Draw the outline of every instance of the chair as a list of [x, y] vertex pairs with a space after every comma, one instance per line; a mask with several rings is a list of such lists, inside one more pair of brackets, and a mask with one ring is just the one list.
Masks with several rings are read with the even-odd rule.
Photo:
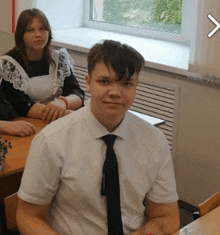
[[17, 231], [16, 216], [17, 206], [18, 202], [18, 198], [17, 193], [15, 193], [9, 196], [4, 199], [5, 211], [7, 227], [8, 230]]
[[220, 206], [220, 191], [218, 192], [217, 193], [213, 195], [204, 202], [200, 204], [199, 204], [198, 208], [200, 216], [200, 217], [203, 216], [217, 207]]

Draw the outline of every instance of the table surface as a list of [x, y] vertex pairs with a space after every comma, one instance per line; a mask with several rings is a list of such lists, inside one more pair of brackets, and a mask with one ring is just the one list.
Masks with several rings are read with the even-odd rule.
[[134, 114], [144, 120], [148, 122], [153, 125], [157, 126], [157, 127], [162, 124], [166, 122], [165, 121], [161, 119], [146, 115], [147, 114], [144, 114], [131, 110], [128, 111]]
[[[3, 167], [3, 172], [4, 176], [7, 176], [23, 171], [28, 154], [31, 142], [34, 136], [34, 135], [23, 137], [7, 135], [2, 135], [2, 140], [6, 140], [11, 143], [12, 149], [8, 148], [8, 153], [6, 154], [6, 158], [5, 163]], [[47, 124], [47, 122], [39, 119], [35, 119], [22, 117], [15, 120], [23, 120], [31, 123], [36, 127], [37, 131], [38, 132], [42, 130]], [[164, 121], [160, 119], [156, 118], [146, 115], [131, 111], [131, 112], [152, 124], [153, 125], [157, 126], [163, 123], [164, 123]], [[0, 171], [0, 178], [2, 175], [2, 171]]]
[[220, 235], [220, 207], [217, 207], [217, 208], [213, 210], [205, 215], [194, 221], [181, 229], [177, 232], [172, 235]]
[[[0, 135], [2, 136], [2, 140], [6, 140], [11, 143], [12, 149], [8, 148], [8, 153], [6, 154], [6, 158], [5, 163], [3, 167], [3, 172], [4, 176], [7, 176], [19, 172], [23, 171], [26, 160], [29, 150], [30, 145], [34, 135], [24, 137], [7, 135]], [[36, 128], [37, 132], [41, 131], [47, 124], [47, 122], [42, 120], [37, 119], [27, 118], [22, 117], [15, 120], [23, 120], [33, 124]], [[2, 175], [2, 171], [0, 171], [0, 178]]]

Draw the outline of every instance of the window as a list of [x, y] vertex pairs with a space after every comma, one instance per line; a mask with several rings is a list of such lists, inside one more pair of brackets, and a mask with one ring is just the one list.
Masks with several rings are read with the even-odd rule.
[[32, 5], [44, 11], [48, 17], [52, 26], [53, 30], [59, 30], [80, 27], [84, 27], [98, 29], [113, 32], [149, 38], [158, 39], [166, 41], [179, 42], [189, 44], [195, 39], [197, 16], [197, 4], [198, 0], [117, 0], [65, 0], [61, 1], [57, 0], [50, 1], [40, 0], [32, 0]]
[[[181, 27], [179, 19], [179, 24], [171, 24], [169, 23], [164, 26], [160, 22], [155, 26], [155, 22], [143, 27], [142, 26], [130, 25], [134, 22], [126, 22], [128, 25], [111, 24], [113, 23], [104, 22], [102, 7], [105, 7], [101, 3], [105, 0], [62, 0], [64, 1], [56, 0], [51, 1], [39, 0], [28, 0], [32, 2], [32, 6], [41, 9], [47, 16], [52, 27], [55, 36], [55, 30], [56, 32], [56, 39], [61, 41], [65, 40], [65, 43], [74, 45], [78, 48], [89, 48], [100, 39], [101, 35], [105, 35], [109, 38], [123, 40], [124, 41], [143, 53], [146, 53], [146, 60], [157, 63], [176, 66], [185, 69], [188, 65], [189, 56], [192, 61], [194, 60], [196, 44], [196, 33], [198, 10], [198, 0], [182, 0], [181, 17]], [[141, 5], [144, 0], [121, 0], [119, 3], [129, 1]], [[75, 29], [75, 31], [67, 35], [65, 31], [69, 29]], [[175, 29], [171, 33], [170, 29], [175, 25], [180, 29]], [[98, 33], [89, 29], [95, 29], [102, 30]], [[132, 18], [131, 12], [129, 17], [124, 13], [128, 20]], [[120, 33], [117, 35], [111, 35], [111, 32]], [[96, 6], [97, 4], [101, 5], [101, 10]], [[139, 37], [140, 38], [132, 37], [134, 38], [128, 37], [126, 35]], [[153, 40], [158, 38], [162, 43]], [[171, 47], [172, 53], [168, 52]], [[170, 1], [170, 2], [175, 0], [166, 0], [166, 2]], [[155, 0], [145, 0], [152, 2]], [[181, 52], [175, 48], [180, 48]], [[156, 0], [160, 2], [165, 0]], [[158, 51], [162, 49], [162, 53]]]
[[152, 38], [185, 43], [189, 44], [192, 37], [192, 32], [194, 29], [196, 22], [192, 20], [196, 12], [197, 4], [197, 0], [125, 0], [85, 0], [85, 27], [94, 28], [104, 30], [138, 36]]
[[90, 13], [90, 20], [98, 22], [110, 23], [111, 24], [129, 26], [138, 28], [142, 28], [160, 31], [163, 31], [175, 34], [181, 34], [182, 6], [182, 0], [169, 0], [171, 1], [163, 0], [135, 0], [137, 1], [129, 0], [91, 0], [90, 3], [91, 10]]

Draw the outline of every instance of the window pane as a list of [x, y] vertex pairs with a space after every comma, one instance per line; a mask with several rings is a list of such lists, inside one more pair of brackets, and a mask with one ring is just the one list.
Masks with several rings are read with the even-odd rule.
[[90, 19], [94, 21], [103, 22], [113, 24], [136, 27], [147, 28], [152, 30], [163, 31], [177, 34], [181, 33], [182, 6], [182, 0], [91, 0], [92, 9]]

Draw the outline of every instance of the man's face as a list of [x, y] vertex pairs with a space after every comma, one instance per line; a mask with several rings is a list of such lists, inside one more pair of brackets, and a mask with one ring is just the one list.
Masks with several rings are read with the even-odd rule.
[[90, 105], [91, 111], [96, 118], [105, 126], [111, 122], [117, 126], [122, 120], [126, 112], [132, 104], [135, 97], [136, 92], [136, 88], [138, 84], [138, 76], [136, 72], [129, 81], [117, 81], [118, 78], [116, 73], [111, 66], [107, 66], [102, 62], [97, 63], [91, 74], [91, 76], [87, 75], [86, 78], [87, 85], [87, 89], [91, 94], [91, 98]]

